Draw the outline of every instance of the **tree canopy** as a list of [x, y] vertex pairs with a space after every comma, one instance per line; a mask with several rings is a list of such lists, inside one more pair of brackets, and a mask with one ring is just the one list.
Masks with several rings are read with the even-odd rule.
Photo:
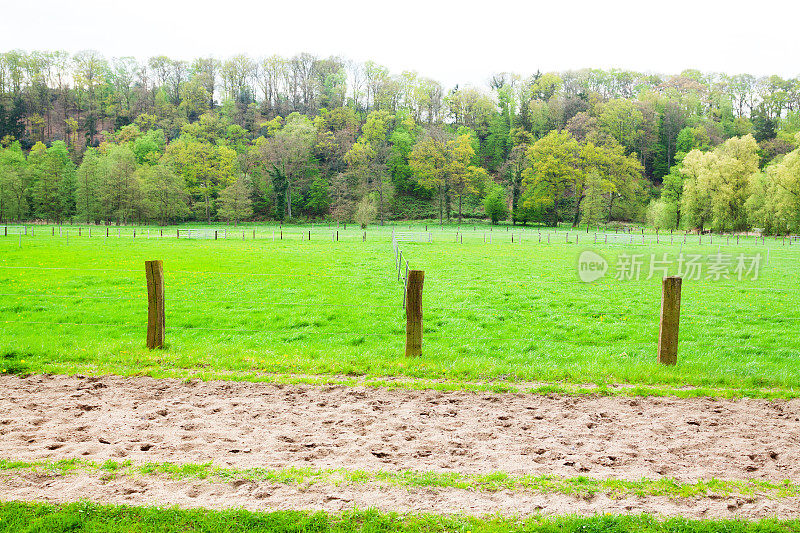
[[800, 80], [688, 71], [673, 75], [654, 75], [630, 71], [589, 69], [521, 75], [507, 72], [492, 74], [488, 87], [458, 86], [451, 88], [411, 71], [394, 74], [380, 64], [304, 54], [255, 58], [241, 54], [225, 59], [206, 57], [185, 61], [158, 55], [142, 62], [129, 58], [107, 58], [94, 50], [77, 53], [11, 50], [0, 54], [0, 220], [72, 219], [109, 223], [287, 219], [331, 217], [338, 220], [412, 218], [490, 217], [502, 213], [514, 223], [570, 224], [649, 220], [660, 226], [734, 231], [756, 227], [771, 231], [797, 231], [798, 134], [800, 130]]

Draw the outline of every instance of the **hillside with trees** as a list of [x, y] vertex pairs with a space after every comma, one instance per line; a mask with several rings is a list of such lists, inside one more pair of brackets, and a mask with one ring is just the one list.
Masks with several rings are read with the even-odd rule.
[[647, 222], [657, 227], [741, 231], [757, 228], [773, 233], [800, 232], [800, 80], [687, 71], [674, 75], [591, 69], [521, 75], [506, 72], [489, 76], [486, 87], [449, 87], [413, 72], [392, 73], [380, 64], [314, 56], [202, 58], [186, 61], [160, 56], [142, 62], [130, 57], [106, 58], [97, 52], [12, 52], [0, 53], [0, 221], [49, 220], [107, 224], [329, 219], [365, 223], [401, 219], [435, 218], [441, 221], [478, 217], [521, 224], [602, 224], [612, 222]]

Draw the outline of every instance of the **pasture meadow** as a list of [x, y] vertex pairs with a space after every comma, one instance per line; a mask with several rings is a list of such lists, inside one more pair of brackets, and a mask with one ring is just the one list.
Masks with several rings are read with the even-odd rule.
[[[433, 380], [446, 383], [631, 385], [777, 391], [791, 397], [800, 387], [800, 283], [800, 246], [750, 237], [737, 244], [718, 236], [714, 244], [698, 237], [653, 240], [653, 235], [611, 238], [585, 233], [497, 227], [431, 227], [432, 243], [398, 242], [404, 266], [425, 271], [423, 357], [404, 358], [405, 322], [403, 286], [391, 240], [393, 231], [424, 233], [427, 227], [421, 225], [375, 228], [304, 226], [229, 228], [216, 239], [176, 239], [171, 227], [162, 239], [158, 228], [115, 228], [94, 228], [94, 232], [36, 227], [33, 234], [0, 236], [0, 365], [5, 373], [38, 372], [264, 379], [277, 375], [384, 379]], [[655, 362], [661, 292], [659, 272], [650, 278], [646, 263], [638, 279], [615, 280], [614, 264], [633, 254], [677, 257], [681, 253], [762, 256], [757, 279], [738, 279], [733, 273], [720, 279], [684, 279], [678, 366], [668, 368]], [[164, 350], [146, 350], [147, 296], [143, 261], [163, 259], [166, 289], [167, 345]], [[610, 262], [609, 273], [591, 284], [578, 278], [578, 258], [589, 248]]]

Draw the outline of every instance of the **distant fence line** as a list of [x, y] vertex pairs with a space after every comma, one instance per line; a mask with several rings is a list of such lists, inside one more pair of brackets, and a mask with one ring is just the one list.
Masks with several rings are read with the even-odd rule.
[[[482, 230], [478, 232], [476, 227], [471, 231], [455, 228], [434, 232], [430, 231], [420, 232], [391, 230], [391, 243], [427, 243], [438, 242], [473, 243], [480, 238], [484, 244], [558, 244], [627, 246], [668, 245], [764, 245], [773, 243], [784, 246], [800, 246], [800, 235], [774, 236], [731, 234], [689, 234], [681, 232], [667, 234], [657, 233], [612, 232], [608, 231], [592, 232], [513, 227], [506, 227], [506, 231]], [[9, 226], [0, 226], [0, 236], [36, 237], [39, 229], [39, 236], [62, 237], [101, 238], [162, 239], [171, 238], [188, 240], [229, 240], [233, 239], [271, 241], [294, 240], [308, 241], [321, 239], [328, 231], [292, 227], [282, 228], [252, 228], [239, 230], [226, 228], [186, 228], [162, 229], [127, 227], [127, 233], [122, 227], [88, 226]], [[330, 230], [330, 239], [334, 242], [345, 241], [349, 242], [370, 240], [370, 231], [359, 229], [353, 230]], [[386, 238], [379, 227], [377, 232], [372, 238]]]

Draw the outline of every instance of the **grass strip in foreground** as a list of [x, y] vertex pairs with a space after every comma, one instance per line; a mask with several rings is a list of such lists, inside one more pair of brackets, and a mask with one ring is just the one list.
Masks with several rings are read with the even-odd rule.
[[90, 365], [50, 363], [11, 368], [0, 360], [0, 374], [16, 374], [22, 377], [39, 374], [74, 375], [100, 377], [112, 375], [122, 377], [149, 377], [155, 379], [171, 379], [213, 381], [234, 381], [269, 384], [292, 385], [363, 387], [408, 390], [464, 391], [497, 393], [554, 394], [574, 396], [592, 395], [630, 397], [642, 396], [688, 398], [707, 397], [725, 399], [737, 399], [744, 398], [774, 400], [788, 400], [800, 398], [800, 389], [790, 388], [744, 388], [647, 385], [624, 383], [599, 383], [542, 382], [534, 386], [528, 386], [523, 382], [504, 380], [473, 381], [454, 379], [431, 379], [371, 374], [347, 376], [339, 374], [295, 374], [237, 371], [213, 371], [186, 369], [169, 369], [120, 365], [94, 364]]
[[3, 502], [0, 506], [0, 531], [61, 533], [66, 532], [121, 533], [169, 533], [202, 531], [206, 533], [271, 532], [307, 533], [314, 532], [371, 532], [416, 532], [503, 533], [507, 532], [598, 533], [632, 532], [643, 533], [701, 533], [723, 531], [727, 533], [786, 533], [800, 530], [800, 521], [761, 520], [752, 522], [736, 520], [691, 520], [679, 518], [660, 520], [649, 515], [621, 516], [607, 515], [588, 518], [566, 517], [533, 517], [525, 519], [486, 517], [385, 514], [370, 510], [331, 514], [320, 512], [283, 511], [268, 513], [233, 511], [187, 510], [119, 506], [105, 506], [84, 502], [59, 505], [33, 503]]
[[151, 463], [136, 465], [129, 461], [122, 462], [108, 461], [102, 464], [80, 459], [70, 459], [58, 461], [36, 461], [32, 462], [0, 460], [0, 473], [35, 472], [39, 474], [62, 476], [81, 473], [98, 474], [106, 481], [124, 476], [166, 476], [172, 479], [195, 479], [213, 482], [228, 482], [243, 480], [289, 485], [355, 485], [376, 484], [391, 485], [409, 488], [448, 488], [486, 492], [495, 492], [503, 490], [543, 494], [559, 494], [583, 497], [601, 494], [614, 498], [655, 496], [674, 498], [704, 498], [712, 495], [722, 497], [740, 496], [745, 497], [759, 496], [774, 499], [800, 496], [800, 485], [789, 480], [778, 482], [758, 480], [705, 480], [694, 483], [683, 483], [667, 478], [655, 480], [645, 479], [634, 481], [611, 479], [600, 479], [582, 476], [571, 478], [552, 476], [516, 476], [501, 472], [480, 475], [455, 473], [404, 471], [399, 472], [301, 468], [268, 469], [264, 468], [240, 469], [215, 466], [211, 463], [197, 464]]

